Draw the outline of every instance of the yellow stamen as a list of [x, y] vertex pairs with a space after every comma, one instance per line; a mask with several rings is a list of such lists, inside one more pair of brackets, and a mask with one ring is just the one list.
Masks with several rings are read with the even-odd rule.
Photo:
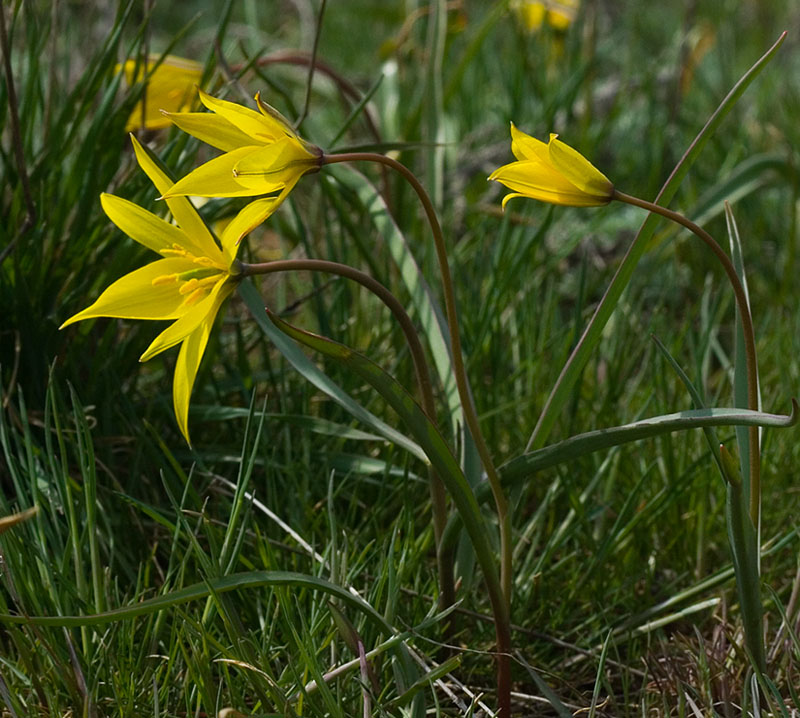
[[198, 288], [199, 283], [197, 279], [192, 278], [187, 281], [180, 287], [179, 291], [181, 295], [186, 295], [194, 291]]
[[198, 279], [193, 277], [184, 283], [179, 290], [182, 295], [185, 295], [195, 291], [206, 291], [218, 282], [220, 278], [220, 273], [214, 273], [213, 275]]
[[191, 256], [186, 250], [177, 243], [173, 243], [172, 248], [166, 249], [162, 249], [160, 253], [164, 256], [185, 257]]
[[202, 287], [197, 289], [184, 300], [184, 306], [191, 306], [195, 304], [202, 298], [206, 295], [206, 289]]
[[177, 274], [169, 274], [165, 275], [162, 275], [152, 280], [152, 286], [160, 286], [169, 284], [174, 283], [178, 281], [179, 275]]

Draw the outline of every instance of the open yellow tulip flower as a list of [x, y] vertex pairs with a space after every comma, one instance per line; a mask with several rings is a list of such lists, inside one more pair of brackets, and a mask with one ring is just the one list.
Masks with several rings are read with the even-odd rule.
[[255, 97], [259, 112], [231, 102], [217, 99], [200, 90], [199, 94], [202, 102], [211, 112], [207, 113], [164, 113], [168, 118], [182, 130], [221, 150], [226, 153], [202, 165], [181, 179], [165, 194], [165, 198], [186, 195], [210, 197], [238, 197], [271, 195], [248, 205], [245, 209], [250, 221], [245, 233], [262, 222], [274, 211], [304, 174], [318, 171], [322, 164], [323, 151], [299, 137], [282, 115], [262, 101], [258, 93]]
[[[111, 317], [145, 320], [169, 320], [173, 323], [158, 335], [139, 360], [145, 361], [177, 344], [181, 344], [174, 375], [173, 392], [174, 409], [180, 430], [189, 444], [188, 411], [191, 391], [216, 315], [225, 299], [234, 291], [238, 279], [236, 254], [242, 223], [248, 221], [238, 217], [226, 227], [219, 245], [189, 200], [183, 197], [168, 199], [168, 205], [176, 224], [171, 223], [125, 199], [105, 193], [101, 195], [102, 207], [113, 223], [132, 239], [159, 254], [161, 258], [122, 277], [108, 287], [92, 305], [65, 321], [61, 328], [82, 320], [99, 317]], [[174, 184], [132, 135], [136, 157], [141, 167], [162, 194]]]
[[545, 144], [519, 130], [511, 123], [512, 151], [517, 160], [494, 171], [488, 179], [500, 182], [514, 192], [503, 198], [503, 207], [513, 197], [527, 197], [555, 204], [582, 207], [607, 205], [613, 197], [614, 185], [582, 155], [558, 139], [556, 134], [551, 134], [549, 142]]
[[[171, 125], [170, 120], [163, 114], [162, 110], [178, 112], [190, 109], [196, 93], [196, 86], [202, 80], [203, 66], [197, 62], [175, 56], [167, 56], [158, 64], [158, 57], [152, 55], [147, 62], [147, 84], [143, 101], [137, 103], [130, 115], [125, 128], [127, 132], [143, 127], [147, 129], [162, 129]], [[117, 72], [122, 71], [129, 85], [143, 81], [145, 77], [144, 68], [140, 66], [137, 73], [135, 60], [129, 60], [117, 67]]]

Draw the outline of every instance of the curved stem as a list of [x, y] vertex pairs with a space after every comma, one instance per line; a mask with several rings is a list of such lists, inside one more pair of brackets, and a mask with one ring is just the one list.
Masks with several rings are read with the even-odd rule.
[[[400, 301], [383, 285], [369, 275], [350, 266], [325, 260], [307, 259], [292, 259], [255, 264], [239, 263], [241, 276], [253, 276], [288, 271], [320, 271], [344, 277], [360, 284], [378, 297], [390, 310], [403, 331], [413, 362], [423, 409], [432, 422], [436, 423], [435, 404], [429, 370], [423, 347], [412, 322]], [[453, 572], [453, 551], [439, 551], [443, 533], [447, 523], [446, 493], [440, 478], [430, 469], [430, 489], [433, 508], [434, 527], [437, 549], [437, 561], [440, 575], [441, 605], [445, 609], [455, 603], [455, 594]]]
[[[642, 199], [614, 190], [613, 198], [662, 216], [687, 228], [704, 242], [713, 252], [722, 265], [734, 291], [744, 337], [748, 386], [748, 408], [758, 412], [758, 385], [757, 362], [753, 324], [745, 290], [730, 259], [713, 237], [705, 230], [684, 216], [674, 211]], [[758, 433], [758, 427], [749, 427], [750, 517], [755, 527], [759, 526], [760, 496], [760, 463]]]
[[[441, 276], [451, 348], [451, 361], [465, 421], [474, 441], [492, 489], [500, 527], [501, 559], [501, 581], [502, 597], [492, 597], [493, 610], [496, 620], [498, 656], [498, 699], [500, 715], [510, 717], [510, 606], [512, 586], [511, 560], [512, 554], [511, 515], [508, 503], [479, 424], [464, 365], [454, 291], [443, 233], [434, 206], [427, 192], [413, 173], [402, 163], [379, 153], [354, 152], [328, 155], [324, 155], [322, 164], [364, 161], [379, 163], [397, 172], [411, 185], [422, 205], [432, 232]], [[503, 605], [496, 605], [501, 598]]]

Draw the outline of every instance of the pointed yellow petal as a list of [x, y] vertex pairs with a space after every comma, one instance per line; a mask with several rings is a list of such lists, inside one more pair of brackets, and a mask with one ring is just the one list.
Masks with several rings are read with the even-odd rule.
[[207, 112], [197, 113], [165, 113], [165, 119], [172, 122], [183, 131], [225, 152], [244, 146], [253, 145], [253, 138], [244, 133], [222, 116]]
[[200, 99], [206, 107], [223, 117], [240, 130], [258, 143], [269, 143], [277, 140], [285, 136], [284, 129], [276, 120], [266, 117], [260, 113], [238, 104], [215, 98], [200, 90]]
[[293, 184], [310, 167], [308, 155], [296, 139], [287, 137], [282, 140], [247, 154], [232, 169], [238, 183], [253, 190], [251, 194], [266, 194], [282, 189], [288, 181], [293, 180]]
[[514, 198], [521, 197], [525, 197], [527, 196], [520, 193], [513, 193], [504, 196], [502, 202], [501, 207], [504, 211], [508, 201]]
[[600, 199], [604, 199], [604, 203], [610, 201], [613, 184], [583, 156], [571, 147], [557, 139], [556, 135], [551, 135], [551, 139], [548, 145], [550, 160], [555, 168], [571, 183], [581, 191]]
[[[217, 299], [228, 278], [225, 274], [211, 290], [208, 295], [194, 305], [189, 307], [176, 321], [159, 334], [140, 358], [143, 362], [181, 342], [190, 334], [212, 313], [212, 319], [218, 308]], [[233, 283], [230, 283], [230, 290], [226, 295], [233, 289]]]
[[275, 211], [292, 189], [296, 181], [286, 185], [279, 195], [256, 200], [246, 205], [232, 221], [224, 229], [221, 239], [224, 254], [229, 265], [236, 256], [241, 239], [263, 222]]
[[128, 200], [110, 194], [104, 193], [100, 197], [103, 209], [113, 223], [133, 240], [156, 252], [160, 252], [166, 248], [170, 248], [175, 244], [183, 244], [186, 238], [183, 232], [178, 228]]
[[534, 160], [515, 162], [504, 166], [493, 172], [489, 179], [499, 181], [510, 189], [531, 198], [556, 204], [571, 206], [594, 206], [606, 204], [608, 200], [589, 195], [581, 191], [569, 182], [549, 165]]
[[291, 124], [280, 112], [270, 105], [264, 102], [261, 98], [260, 92], [257, 92], [254, 98], [262, 115], [270, 120], [277, 122], [283, 132], [287, 135], [296, 138], [297, 136]]
[[222, 303], [230, 294], [233, 290], [233, 284], [228, 283], [216, 297], [214, 305], [195, 330], [184, 339], [176, 364], [173, 383], [173, 401], [176, 418], [180, 429], [188, 444], [191, 445], [188, 427], [188, 412], [191, 393], [198, 369], [217, 313]]
[[177, 283], [153, 286], [153, 280], [160, 277], [196, 269], [197, 266], [183, 258], [168, 258], [155, 261], [122, 277], [108, 287], [90, 307], [76, 314], [63, 323], [60, 328], [81, 320], [99, 317], [111, 317], [148, 320], [167, 320], [179, 318], [186, 310], [183, 306], [185, 297], [179, 294]]
[[[196, 254], [201, 254], [213, 259], [222, 257], [210, 232], [190, 201], [184, 197], [175, 197], [167, 200], [168, 207], [191, 244], [187, 249], [194, 249]], [[131, 138], [139, 165], [146, 173], [160, 193], [164, 194], [173, 186], [173, 182], [156, 163], [132, 134]]]
[[513, 155], [519, 160], [537, 160], [545, 163], [549, 162], [547, 144], [519, 130], [512, 121], [511, 126], [512, 145], [511, 147]]
[[231, 151], [200, 166], [178, 181], [169, 191], [165, 192], [164, 197], [169, 198], [180, 195], [191, 195], [213, 197], [227, 197], [250, 196], [261, 193], [239, 182], [233, 173], [234, 166], [243, 158], [262, 148], [254, 146], [248, 146]]

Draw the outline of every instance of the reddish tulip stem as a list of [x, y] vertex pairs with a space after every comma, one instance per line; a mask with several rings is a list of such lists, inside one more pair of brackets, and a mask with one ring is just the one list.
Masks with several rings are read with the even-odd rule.
[[493, 590], [489, 591], [495, 619], [498, 656], [498, 715], [504, 718], [510, 718], [510, 651], [511, 647], [510, 624], [510, 610], [512, 586], [512, 546], [511, 511], [485, 440], [481, 431], [464, 366], [455, 296], [444, 237], [434, 206], [427, 192], [413, 173], [403, 164], [385, 155], [367, 152], [354, 152], [323, 156], [322, 164], [364, 161], [379, 163], [397, 172], [411, 185], [422, 205], [432, 232], [440, 270], [451, 349], [451, 361], [465, 421], [474, 441], [493, 493], [500, 527], [501, 561], [500, 581], [501, 595], [495, 596]]
[[[748, 388], [748, 408], [758, 412], [758, 384], [757, 361], [753, 324], [745, 290], [729, 257], [709, 233], [683, 215], [661, 206], [621, 192], [613, 189], [613, 198], [662, 216], [687, 228], [704, 242], [712, 251], [720, 262], [733, 288], [742, 327], [745, 347]], [[760, 503], [760, 454], [758, 434], [758, 427], [749, 427], [750, 510], [750, 517], [756, 530], [759, 525]]]
[[[239, 263], [241, 276], [250, 276], [289, 271], [319, 271], [344, 277], [360, 284], [378, 297], [392, 313], [403, 331], [413, 362], [423, 409], [432, 422], [436, 424], [436, 410], [430, 374], [424, 350], [414, 326], [402, 303], [383, 285], [369, 275], [348, 265], [324, 260], [308, 259], [292, 259], [253, 264]], [[441, 545], [441, 538], [447, 522], [446, 491], [440, 479], [431, 469], [430, 476], [430, 489], [433, 508], [434, 530], [437, 547]], [[444, 610], [455, 603], [453, 556], [451, 551], [437, 551], [437, 560], [440, 577], [440, 604]]]

